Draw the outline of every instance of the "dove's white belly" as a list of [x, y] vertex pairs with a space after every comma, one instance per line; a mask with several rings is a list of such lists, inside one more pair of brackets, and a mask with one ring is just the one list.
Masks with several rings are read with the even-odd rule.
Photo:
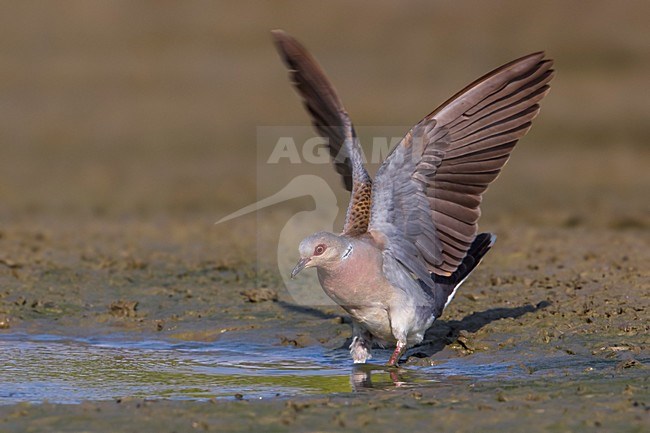
[[384, 343], [394, 343], [397, 341], [393, 335], [389, 315], [386, 309], [382, 307], [366, 307], [364, 308], [346, 308], [346, 311], [358, 322], [372, 334]]

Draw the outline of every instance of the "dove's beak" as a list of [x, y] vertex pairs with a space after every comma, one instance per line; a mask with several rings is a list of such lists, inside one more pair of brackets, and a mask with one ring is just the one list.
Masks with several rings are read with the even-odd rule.
[[311, 259], [312, 258], [301, 258], [294, 268], [293, 269], [291, 273], [291, 278], [293, 279], [298, 273], [304, 269]]

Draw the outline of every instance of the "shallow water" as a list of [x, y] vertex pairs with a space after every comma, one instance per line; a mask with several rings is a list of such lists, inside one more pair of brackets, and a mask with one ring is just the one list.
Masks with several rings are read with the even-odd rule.
[[3, 367], [0, 373], [0, 402], [7, 404], [23, 401], [36, 402], [76, 403], [85, 400], [102, 400], [126, 397], [188, 399], [205, 399], [213, 397], [232, 397], [237, 393], [258, 398], [309, 392], [328, 392], [344, 390], [348, 386], [344, 358], [315, 348], [304, 349], [287, 360], [287, 350], [250, 344], [241, 344], [242, 349], [230, 344], [152, 340], [129, 340], [120, 335], [105, 336], [100, 338], [70, 338], [48, 335], [22, 335], [0, 336], [0, 363]]
[[0, 337], [0, 405], [24, 402], [77, 403], [87, 400], [107, 400], [131, 397], [152, 399], [203, 400], [214, 398], [264, 399], [269, 397], [359, 392], [372, 388], [448, 386], [461, 382], [488, 379], [510, 380], [553, 376], [585, 370], [610, 367], [613, 361], [563, 356], [534, 357], [522, 368], [521, 359], [513, 362], [507, 351], [498, 357], [481, 355], [443, 360], [437, 365], [426, 367], [411, 367], [395, 370], [376, 365], [353, 366], [345, 349], [329, 350], [319, 347], [295, 348], [246, 342], [181, 342], [165, 340], [132, 340], [122, 333], [94, 338], [74, 338], [51, 335], [7, 334]]

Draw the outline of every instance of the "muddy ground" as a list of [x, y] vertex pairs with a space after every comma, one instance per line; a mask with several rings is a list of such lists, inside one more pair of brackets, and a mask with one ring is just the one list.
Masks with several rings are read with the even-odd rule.
[[[89, 423], [99, 431], [119, 425], [127, 431], [164, 428], [246, 431], [257, 427], [303, 430], [307, 425], [323, 430], [370, 428], [393, 429], [396, 425], [454, 431], [513, 429], [530, 424], [529, 430], [569, 431], [602, 425], [605, 431], [642, 431], [648, 423], [648, 274], [647, 229], [634, 228], [593, 230], [577, 227], [538, 227], [496, 224], [501, 237], [495, 249], [428, 334], [424, 344], [409, 351], [408, 358], [393, 380], [409, 383], [409, 372], [456, 357], [474, 357], [477, 363], [516, 361], [515, 380], [457, 380], [447, 377], [434, 385], [402, 388], [392, 385], [390, 376], [382, 375], [378, 390], [350, 387], [350, 393], [259, 401], [240, 396], [206, 402], [120, 400], [77, 405], [31, 404], [0, 406], [2, 431], [38, 430], [40, 426], [63, 431], [81, 431]], [[2, 333], [23, 332], [85, 336], [126, 331], [142, 338], [156, 337], [194, 341], [240, 340], [244, 351], [246, 342], [270, 341], [290, 352], [313, 344], [344, 350], [350, 335], [350, 325], [338, 308], [297, 308], [272, 276], [255, 279], [255, 273], [244, 264], [210, 259], [211, 243], [199, 240], [211, 227], [188, 221], [174, 220], [156, 223], [155, 235], [148, 224], [95, 222], [41, 231], [19, 222], [2, 230]], [[279, 294], [275, 299], [263, 287]], [[131, 245], [126, 239], [141, 239]]]
[[[351, 333], [349, 320], [338, 306], [297, 306], [278, 275], [274, 246], [286, 219], [312, 204], [295, 200], [219, 226], [213, 222], [285, 184], [296, 174], [285, 170], [274, 179], [258, 179], [257, 125], [304, 124], [305, 118], [267, 39], [266, 29], [283, 26], [300, 35], [327, 63], [357, 122], [364, 125], [412, 123], [470, 80], [516, 55], [543, 47], [557, 59], [558, 76], [537, 122], [484, 200], [481, 229], [498, 233], [498, 242], [418, 348], [411, 349], [399, 371], [351, 369], [350, 391], [259, 400], [240, 395], [204, 401], [138, 400], [127, 395], [117, 400], [67, 405], [53, 403], [0, 405], [0, 431], [322, 431], [419, 429], [423, 431], [647, 431], [650, 424], [649, 342], [650, 274], [650, 155], [646, 88], [650, 65], [644, 51], [647, 4], [630, 2], [625, 10], [600, 3], [586, 16], [580, 7], [550, 2], [531, 15], [516, 1], [501, 10], [467, 12], [467, 5], [422, 11], [394, 10], [388, 3], [370, 12], [357, 5], [346, 16], [323, 10], [231, 10], [216, 3], [208, 12], [201, 6], [164, 6], [153, 15], [143, 4], [85, 7], [82, 1], [63, 14], [57, 10], [35, 12], [24, 6], [0, 15], [4, 70], [1, 82], [0, 157], [0, 332], [84, 336], [125, 334], [132, 338], [190, 341], [271, 342], [289, 353], [313, 346], [344, 350]], [[459, 358], [482, 365], [507, 361], [513, 365], [511, 378], [446, 377], [425, 386], [415, 386], [409, 377], [424, 367]], [[335, 189], [342, 204], [345, 198], [330, 167], [316, 167]], [[516, 38], [504, 30], [513, 20], [523, 23]], [[449, 56], [432, 61], [412, 55], [424, 51]], [[16, 17], [35, 23], [41, 32], [28, 32]], [[401, 36], [388, 37], [405, 22], [413, 24]], [[333, 40], [327, 37], [334, 23], [343, 30]], [[435, 20], [437, 39], [426, 31]], [[378, 364], [389, 355], [379, 350]]]

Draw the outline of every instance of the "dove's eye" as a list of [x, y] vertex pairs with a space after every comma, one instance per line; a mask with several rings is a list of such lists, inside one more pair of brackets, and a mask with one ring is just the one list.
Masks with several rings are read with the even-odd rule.
[[317, 256], [323, 254], [326, 249], [326, 246], [322, 244], [320, 244], [315, 248], [314, 252], [314, 255]]

